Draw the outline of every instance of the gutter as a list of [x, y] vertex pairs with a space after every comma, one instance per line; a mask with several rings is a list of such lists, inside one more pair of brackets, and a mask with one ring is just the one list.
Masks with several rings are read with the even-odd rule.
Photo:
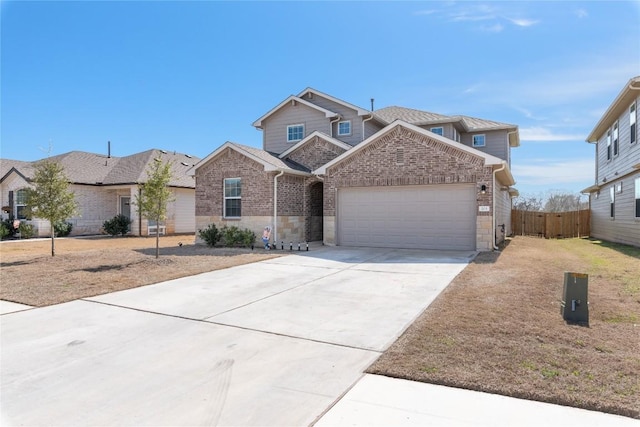
[[496, 192], [496, 175], [497, 173], [506, 169], [507, 164], [504, 160], [501, 167], [497, 169], [493, 170], [492, 196], [493, 201], [492, 204], [492, 234], [493, 250], [498, 250], [499, 249], [496, 244], [496, 238], [495, 234], [496, 226]]
[[373, 112], [368, 119], [363, 119], [362, 124], [362, 140], [363, 142], [366, 138], [365, 137], [365, 122], [370, 120], [373, 119], [374, 115]]
[[333, 138], [333, 124], [337, 122], [341, 119], [341, 116], [339, 115], [337, 116], [336, 116], [335, 120], [330, 120], [330, 129], [329, 136]]
[[284, 170], [279, 170], [279, 173], [274, 176], [274, 191], [273, 204], [274, 202], [273, 211], [273, 240], [274, 244], [277, 244], [277, 191], [278, 187], [277, 185], [278, 181], [277, 180], [280, 176], [284, 175]]

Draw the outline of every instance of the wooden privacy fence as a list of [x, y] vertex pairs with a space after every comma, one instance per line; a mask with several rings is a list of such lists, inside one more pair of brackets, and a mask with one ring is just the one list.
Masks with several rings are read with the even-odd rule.
[[584, 210], [554, 213], [516, 210], [512, 210], [512, 230], [514, 235], [523, 235], [536, 236], [548, 238], [559, 238], [586, 237], [590, 235], [590, 210]]

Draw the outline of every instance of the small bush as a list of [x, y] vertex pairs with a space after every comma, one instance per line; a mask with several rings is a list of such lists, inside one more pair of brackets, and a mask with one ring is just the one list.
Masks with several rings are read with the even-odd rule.
[[71, 232], [73, 227], [73, 224], [69, 222], [61, 221], [60, 222], [56, 222], [54, 225], [54, 232], [56, 237], [64, 237], [68, 236]]
[[14, 220], [10, 218], [2, 221], [3, 226], [6, 228], [7, 232], [6, 236], [3, 236], [3, 238], [10, 238], [15, 236], [15, 234], [19, 231], [13, 226]]
[[198, 233], [200, 238], [205, 241], [206, 244], [211, 247], [215, 246], [221, 238], [221, 233], [214, 224], [210, 224], [208, 227], [203, 230], [199, 230]]
[[4, 239], [6, 237], [10, 234], [10, 231], [4, 221], [0, 222], [0, 239]]
[[255, 243], [256, 238], [256, 234], [252, 231], [248, 229], [241, 229], [236, 226], [229, 227], [225, 226], [221, 229], [222, 241], [224, 246], [232, 247], [236, 247], [240, 246], [249, 247]]
[[120, 235], [125, 235], [129, 230], [129, 225], [133, 222], [123, 215], [119, 214], [114, 217], [110, 220], [105, 221], [103, 224], [103, 228], [106, 233], [113, 236]]
[[21, 238], [26, 239], [31, 238], [33, 237], [35, 233], [34, 226], [30, 224], [24, 223], [26, 222], [21, 222], [19, 226], [18, 230], [20, 233]]

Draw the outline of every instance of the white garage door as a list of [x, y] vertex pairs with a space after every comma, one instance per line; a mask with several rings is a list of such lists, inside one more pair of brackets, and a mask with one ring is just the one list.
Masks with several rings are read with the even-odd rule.
[[476, 250], [476, 206], [474, 185], [450, 185], [350, 188], [338, 190], [338, 245], [357, 246], [459, 250]]
[[195, 233], [195, 191], [191, 189], [176, 189], [175, 198], [176, 196], [175, 204], [176, 208], [175, 215], [175, 233]]

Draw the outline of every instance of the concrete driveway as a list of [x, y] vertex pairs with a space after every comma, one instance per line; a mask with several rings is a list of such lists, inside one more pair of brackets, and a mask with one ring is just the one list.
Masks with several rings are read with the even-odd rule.
[[362, 377], [362, 372], [381, 354], [473, 258], [476, 253], [409, 250], [336, 248], [321, 247], [307, 252], [295, 252], [289, 256], [59, 305], [4, 314], [1, 319], [1, 425], [307, 425], [314, 422]]

